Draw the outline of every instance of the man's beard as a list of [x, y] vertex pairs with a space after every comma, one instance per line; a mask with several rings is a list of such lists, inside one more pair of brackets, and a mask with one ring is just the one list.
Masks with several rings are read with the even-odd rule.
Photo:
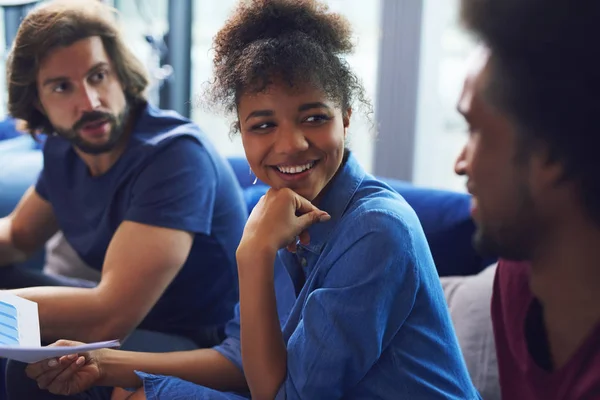
[[516, 261], [522, 261], [529, 260], [531, 256], [531, 247], [522, 241], [522, 238], [528, 241], [532, 238], [525, 238], [520, 235], [518, 237], [510, 235], [511, 230], [507, 229], [501, 234], [496, 231], [494, 235], [482, 228], [478, 227], [473, 238], [473, 244], [478, 253], [485, 257], [496, 257]]
[[535, 211], [534, 202], [529, 192], [527, 187], [523, 186], [519, 188], [517, 196], [518, 202], [516, 211], [511, 218], [505, 218], [497, 223], [493, 224], [478, 223], [477, 229], [473, 238], [473, 244], [476, 250], [483, 256], [489, 256], [498, 257], [515, 261], [526, 261], [531, 259], [536, 243], [539, 243], [540, 237], [543, 234], [540, 221]]
[[[97, 111], [87, 112], [75, 123], [71, 129], [63, 129], [55, 127], [55, 132], [61, 137], [67, 140], [81, 151], [87, 154], [93, 155], [97, 155], [109, 152], [119, 143], [125, 132], [125, 128], [129, 119], [130, 111], [129, 104], [126, 104], [122, 112], [116, 118], [113, 114]], [[89, 143], [82, 138], [77, 132], [87, 124], [100, 121], [107, 121], [110, 126], [108, 142], [98, 145]]]

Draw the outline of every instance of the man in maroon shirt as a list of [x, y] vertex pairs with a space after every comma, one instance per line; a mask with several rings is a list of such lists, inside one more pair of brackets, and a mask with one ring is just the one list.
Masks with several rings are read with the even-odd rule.
[[466, 26], [482, 40], [483, 46], [467, 78], [458, 108], [469, 124], [469, 140], [455, 164], [456, 173], [468, 176], [467, 187], [473, 195], [472, 215], [479, 226], [474, 241], [479, 250], [501, 256], [494, 283], [492, 314], [503, 400], [554, 399], [577, 400], [600, 399], [600, 49], [595, 40], [600, 36], [600, 0], [462, 0], [462, 18]]

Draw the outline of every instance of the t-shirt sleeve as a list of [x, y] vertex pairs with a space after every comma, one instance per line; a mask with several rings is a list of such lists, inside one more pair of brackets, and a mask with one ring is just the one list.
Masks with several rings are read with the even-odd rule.
[[212, 160], [206, 149], [197, 141], [190, 137], [178, 137], [167, 144], [152, 157], [133, 183], [131, 203], [123, 219], [140, 223], [210, 235], [217, 187], [217, 174]]
[[43, 198], [44, 200], [48, 201], [48, 195], [46, 185], [45, 174], [44, 169], [42, 169], [39, 174], [35, 185], [35, 190], [39, 196]]

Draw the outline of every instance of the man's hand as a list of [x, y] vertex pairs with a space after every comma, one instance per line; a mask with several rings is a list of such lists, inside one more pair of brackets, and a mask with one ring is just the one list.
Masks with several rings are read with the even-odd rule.
[[[26, 369], [27, 376], [37, 381], [38, 386], [42, 389], [45, 389], [54, 394], [64, 395], [68, 396], [80, 393], [92, 387], [98, 383], [102, 377], [101, 360], [104, 349], [89, 352], [64, 356], [58, 359], [50, 359], [31, 364]], [[74, 346], [81, 345], [82, 343], [64, 340], [59, 340], [51, 346]]]

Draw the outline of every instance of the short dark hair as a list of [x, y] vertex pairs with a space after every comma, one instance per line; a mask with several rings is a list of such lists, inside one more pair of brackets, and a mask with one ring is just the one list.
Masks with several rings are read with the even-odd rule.
[[600, 128], [598, 121], [600, 114], [600, 47], [592, 42], [600, 33], [600, 0], [462, 0], [461, 14], [463, 23], [482, 40], [491, 51], [488, 99], [514, 121], [524, 141], [532, 146], [542, 145], [549, 150], [551, 158], [548, 162], [560, 162], [566, 171], [562, 179], [577, 183], [585, 209], [596, 224], [600, 225]]
[[134, 103], [145, 101], [145, 91], [148, 85], [147, 73], [143, 65], [126, 46], [119, 30], [115, 16], [116, 10], [96, 0], [56, 0], [44, 4], [33, 10], [23, 19], [15, 38], [7, 63], [8, 111], [13, 117], [23, 120], [28, 131], [33, 135], [39, 132], [50, 133], [54, 131], [49, 119], [35, 107], [39, 100], [37, 88], [37, 76], [40, 64], [49, 53], [58, 48], [69, 46], [77, 41], [88, 37], [97, 36], [101, 38], [106, 51], [114, 66], [127, 98]]
[[[265, 90], [275, 79], [280, 79], [291, 87], [307, 84], [312, 84], [321, 89], [345, 111], [357, 99], [370, 111], [370, 106], [361, 83], [342, 56], [352, 52], [354, 48], [351, 39], [351, 30], [348, 21], [339, 14], [330, 12], [327, 6], [315, 0], [252, 0], [240, 2], [236, 10], [216, 36], [214, 42], [214, 79], [207, 95], [214, 104], [224, 105], [227, 112], [235, 112], [241, 95], [245, 93], [257, 93]], [[232, 128], [236, 130], [238, 126], [234, 124]]]

